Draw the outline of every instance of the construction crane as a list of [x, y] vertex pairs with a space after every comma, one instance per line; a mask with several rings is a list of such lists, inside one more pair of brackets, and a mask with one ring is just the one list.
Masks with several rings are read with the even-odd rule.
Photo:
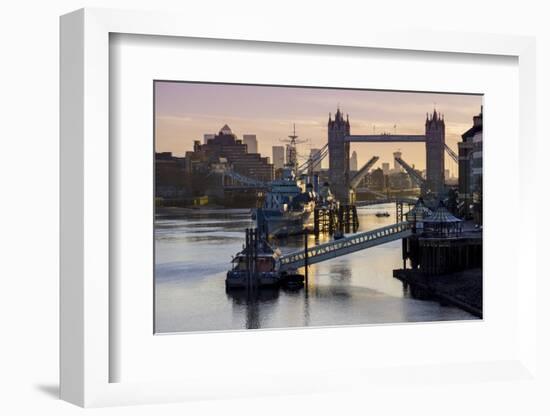
[[402, 159], [399, 157], [395, 157], [395, 160], [404, 168], [407, 173], [411, 178], [421, 189], [421, 190], [425, 189], [426, 185], [426, 180], [413, 168]]
[[361, 181], [372, 167], [379, 159], [379, 157], [377, 156], [373, 156], [353, 177], [350, 181], [350, 187], [353, 189], [357, 187]]

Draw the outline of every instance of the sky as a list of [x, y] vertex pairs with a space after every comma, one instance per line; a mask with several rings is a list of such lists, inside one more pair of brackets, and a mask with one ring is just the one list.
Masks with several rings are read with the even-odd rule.
[[[173, 82], [156, 81], [155, 86], [155, 147], [158, 152], [168, 151], [179, 157], [193, 148], [193, 140], [203, 140], [203, 135], [217, 133], [226, 123], [239, 138], [244, 134], [257, 134], [259, 153], [272, 159], [272, 145], [285, 145], [280, 141], [292, 133], [293, 124], [296, 124], [296, 134], [307, 142], [298, 146], [298, 153], [305, 159], [312, 148], [321, 148], [327, 141], [327, 123], [330, 112], [334, 116], [338, 106], [344, 114], [349, 114], [351, 134], [393, 133], [400, 134], [424, 134], [424, 125], [427, 112], [432, 113], [435, 109], [444, 115], [446, 128], [446, 143], [457, 152], [457, 144], [461, 135], [472, 126], [472, 117], [480, 112], [482, 95], [473, 95], [317, 88]], [[381, 157], [375, 167], [380, 167], [383, 162], [388, 162], [393, 166], [393, 151], [401, 150], [403, 159], [420, 170], [425, 169], [425, 146], [421, 143], [352, 143], [350, 152], [357, 151], [359, 168], [374, 155]], [[444, 163], [457, 176], [457, 165], [447, 156]], [[322, 166], [328, 166], [328, 160]]]

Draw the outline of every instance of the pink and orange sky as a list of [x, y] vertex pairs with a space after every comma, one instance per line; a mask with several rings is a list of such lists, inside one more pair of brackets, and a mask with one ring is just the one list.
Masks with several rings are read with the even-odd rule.
[[[204, 133], [217, 133], [226, 123], [239, 138], [244, 134], [257, 134], [259, 153], [272, 158], [272, 146], [284, 144], [279, 140], [288, 137], [295, 123], [297, 135], [309, 142], [298, 146], [299, 155], [307, 156], [311, 148], [321, 148], [327, 141], [327, 122], [329, 113], [334, 114], [338, 106], [350, 118], [351, 134], [393, 133], [402, 134], [423, 134], [426, 112], [433, 112], [434, 108], [444, 114], [446, 127], [446, 142], [455, 152], [461, 134], [471, 127], [473, 116], [479, 113], [482, 102], [482, 95], [445, 94], [291, 87], [169, 82], [156, 81], [155, 86], [155, 141], [156, 151], [168, 151], [180, 156], [192, 149], [194, 140], [202, 141]], [[396, 143], [380, 144], [352, 143], [351, 150], [357, 151], [359, 167], [374, 155], [380, 156], [376, 167], [387, 161], [393, 166], [393, 151], [401, 149], [404, 160], [420, 169], [425, 169], [425, 148], [422, 143], [404, 144]], [[457, 166], [447, 156], [445, 164], [456, 176]]]

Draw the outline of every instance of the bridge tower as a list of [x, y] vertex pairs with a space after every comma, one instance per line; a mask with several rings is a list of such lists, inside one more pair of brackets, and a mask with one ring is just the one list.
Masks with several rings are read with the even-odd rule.
[[334, 120], [329, 114], [328, 127], [329, 172], [330, 189], [341, 203], [348, 204], [350, 199], [349, 188], [349, 168], [350, 146], [349, 142], [345, 141], [345, 137], [350, 136], [350, 129], [349, 116], [346, 120], [338, 107]]
[[444, 177], [445, 129], [445, 125], [443, 117], [434, 110], [432, 116], [426, 115], [425, 129], [426, 143], [426, 175], [427, 189], [438, 195], [444, 190]]

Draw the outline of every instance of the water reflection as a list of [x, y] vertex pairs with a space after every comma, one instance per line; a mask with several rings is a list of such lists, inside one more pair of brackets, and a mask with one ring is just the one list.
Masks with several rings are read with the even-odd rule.
[[[242, 248], [245, 228], [252, 226], [248, 212], [240, 210], [216, 211], [182, 210], [176, 214], [161, 216], [156, 218], [155, 243], [156, 328], [160, 332], [168, 332], [291, 327], [467, 319], [472, 319], [472, 315], [452, 307], [443, 307], [437, 303], [414, 300], [401, 282], [392, 277], [392, 269], [401, 267], [401, 243], [398, 241], [309, 266], [308, 285], [302, 288], [261, 288], [251, 293], [241, 290], [226, 292], [224, 280], [232, 256]], [[390, 224], [394, 217], [380, 218], [375, 216], [376, 209], [360, 209], [358, 212], [362, 231]], [[303, 236], [276, 241], [284, 253], [304, 247]], [[307, 244], [315, 244], [315, 237], [311, 235]], [[389, 205], [381, 209], [391, 211], [393, 207]], [[329, 237], [321, 236], [320, 242], [326, 241]]]
[[279, 296], [279, 288], [273, 287], [261, 287], [263, 288], [245, 289], [240, 288], [234, 289], [230, 289], [226, 288], [227, 297], [232, 300], [237, 319], [238, 319], [244, 308], [245, 314], [245, 329], [254, 329], [261, 328], [261, 316], [262, 310], [268, 313], [269, 304], [277, 300]]

